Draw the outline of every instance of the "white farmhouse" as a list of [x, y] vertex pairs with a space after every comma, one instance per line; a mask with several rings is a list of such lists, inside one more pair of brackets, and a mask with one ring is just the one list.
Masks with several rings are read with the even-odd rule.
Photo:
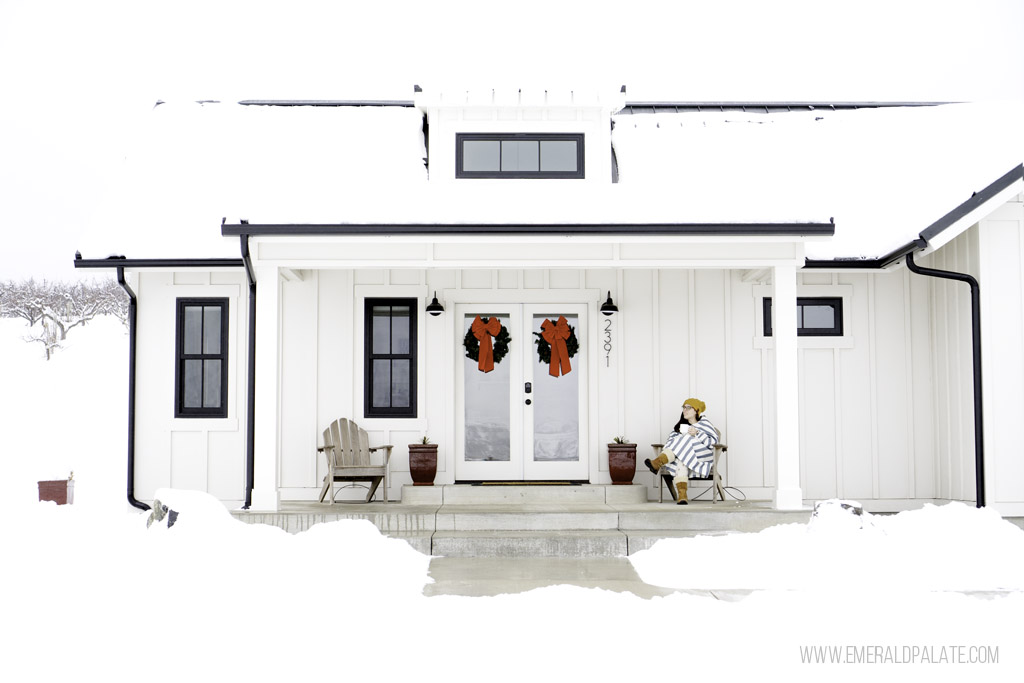
[[[128, 500], [143, 506], [161, 486], [204, 490], [232, 506], [272, 512], [292, 501], [317, 501], [325, 471], [319, 436], [333, 419], [349, 417], [369, 432], [370, 443], [394, 444], [387, 499], [400, 501], [410, 485], [407, 446], [426, 436], [439, 445], [437, 484], [542, 480], [610, 484], [606, 445], [619, 435], [640, 444], [639, 459], [668, 434], [686, 397], [699, 397], [730, 447], [721, 469], [728, 485], [780, 509], [796, 509], [823, 498], [855, 498], [872, 511], [898, 510], [948, 500], [974, 501], [1013, 515], [1024, 514], [1024, 455], [1015, 431], [1024, 417], [1024, 134], [1020, 107], [975, 104], [633, 103], [618, 88], [605, 92], [522, 90], [415, 92], [413, 101], [217, 102], [158, 103], [144, 123], [124, 180], [78, 267], [114, 269], [134, 298]], [[573, 331], [570, 370], [554, 371], [538, 357], [538, 334], [562, 316]], [[498, 321], [492, 370], [466, 356], [479, 343], [469, 331], [476, 318]], [[635, 480], [652, 501], [659, 496], [641, 465]]]

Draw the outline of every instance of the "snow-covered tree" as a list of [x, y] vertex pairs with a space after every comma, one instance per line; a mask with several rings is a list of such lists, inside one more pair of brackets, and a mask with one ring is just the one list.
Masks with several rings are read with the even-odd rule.
[[122, 288], [111, 277], [97, 281], [68, 283], [43, 281], [39, 283], [32, 279], [16, 283], [12, 281], [0, 282], [0, 317], [18, 317], [24, 319], [33, 330], [25, 339], [45, 345], [47, 359], [51, 358], [54, 351], [59, 348], [71, 329], [85, 325], [97, 315], [114, 315], [127, 326], [128, 299]]

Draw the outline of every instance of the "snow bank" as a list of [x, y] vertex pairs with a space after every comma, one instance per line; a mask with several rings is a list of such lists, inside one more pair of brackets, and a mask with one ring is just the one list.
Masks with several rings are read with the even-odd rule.
[[[779, 525], [754, 534], [659, 540], [652, 548], [629, 557], [643, 580], [654, 585], [679, 588], [782, 590], [847, 590], [856, 592], [1024, 590], [1024, 532], [990, 508], [976, 509], [957, 502], [884, 516], [864, 514], [862, 519], [844, 515], [820, 517], [809, 524]], [[850, 520], [863, 519], [862, 526]]]

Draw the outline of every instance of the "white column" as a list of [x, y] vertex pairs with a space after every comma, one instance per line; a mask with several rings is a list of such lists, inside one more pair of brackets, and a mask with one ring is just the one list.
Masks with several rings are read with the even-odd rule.
[[803, 500], [800, 485], [799, 452], [799, 422], [800, 418], [798, 380], [796, 300], [796, 267], [791, 265], [775, 266], [773, 272], [772, 329], [774, 341], [775, 373], [776, 457], [776, 487], [773, 506], [777, 509], [801, 509]]
[[279, 416], [279, 353], [280, 275], [277, 266], [256, 266], [257, 287], [255, 383], [255, 454], [254, 485], [250, 510], [275, 511], [279, 508], [278, 473]]

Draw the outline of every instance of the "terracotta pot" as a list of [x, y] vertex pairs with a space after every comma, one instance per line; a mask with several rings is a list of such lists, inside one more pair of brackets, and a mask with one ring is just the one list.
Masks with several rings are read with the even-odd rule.
[[636, 443], [617, 444], [613, 443], [608, 445], [609, 469], [613, 485], [627, 485], [632, 484], [636, 469]]
[[65, 479], [61, 480], [38, 481], [39, 501], [52, 501], [60, 505], [73, 503], [74, 480]]
[[409, 456], [410, 470], [414, 486], [432, 486], [436, 475], [438, 448], [437, 444], [409, 444]]

